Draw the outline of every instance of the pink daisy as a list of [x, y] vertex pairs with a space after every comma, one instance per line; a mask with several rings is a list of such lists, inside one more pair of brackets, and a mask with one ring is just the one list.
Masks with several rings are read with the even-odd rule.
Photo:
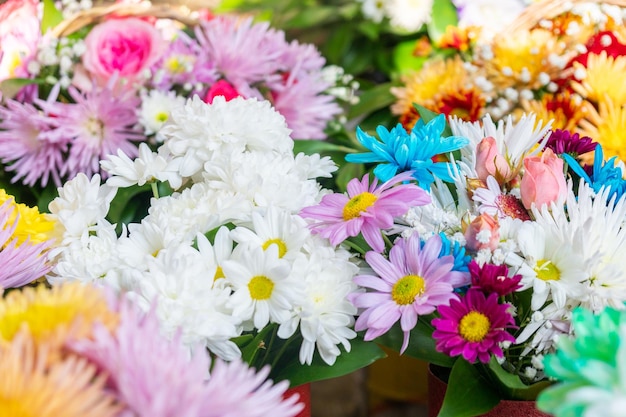
[[487, 294], [494, 292], [501, 296], [509, 294], [515, 291], [521, 287], [520, 283], [522, 276], [520, 275], [509, 276], [509, 271], [507, 265], [501, 265], [485, 264], [481, 267], [474, 259], [468, 265], [469, 270], [473, 287], [479, 289]]
[[441, 317], [432, 320], [432, 324], [435, 328], [432, 336], [436, 341], [437, 350], [451, 356], [462, 355], [467, 362], [474, 363], [477, 359], [483, 363], [489, 363], [491, 353], [498, 357], [502, 357], [503, 353], [500, 343], [505, 341], [514, 342], [515, 338], [507, 332], [507, 328], [516, 328], [514, 319], [508, 311], [509, 304], [498, 304], [498, 297], [497, 293], [492, 293], [486, 298], [482, 291], [475, 289], [470, 289], [461, 299], [452, 299], [449, 306], [441, 305], [437, 309]]
[[366, 257], [367, 264], [379, 275], [359, 275], [353, 279], [358, 285], [375, 290], [364, 293], [354, 293], [350, 300], [356, 307], [365, 309], [358, 318], [355, 325], [355, 330], [359, 331], [367, 329], [364, 340], [372, 340], [385, 333], [399, 320], [404, 336], [401, 353], [408, 347], [410, 331], [417, 325], [418, 316], [432, 314], [439, 305], [447, 305], [454, 296], [453, 289], [465, 281], [463, 273], [451, 270], [454, 266], [454, 257], [448, 256], [439, 257], [442, 246], [442, 241], [440, 235], [433, 235], [420, 250], [420, 238], [416, 233], [407, 239], [401, 239], [391, 248], [388, 260], [377, 252], [367, 252]]
[[488, 176], [486, 182], [487, 188], [480, 187], [473, 191], [473, 200], [480, 204], [478, 210], [481, 214], [486, 213], [492, 216], [498, 215], [499, 219], [507, 217], [516, 218], [525, 221], [530, 219], [528, 212], [524, 207], [520, 199], [511, 194], [504, 194], [501, 189], [497, 181], [493, 176]]
[[307, 207], [301, 210], [300, 216], [318, 221], [310, 226], [313, 233], [318, 233], [323, 237], [328, 238], [333, 245], [338, 245], [349, 237], [353, 237], [361, 233], [366, 241], [374, 251], [383, 252], [385, 244], [380, 230], [390, 228], [394, 223], [394, 218], [403, 215], [413, 206], [425, 205], [431, 201], [428, 193], [413, 183], [397, 184], [411, 179], [412, 171], [407, 171], [393, 177], [388, 181], [379, 186], [376, 177], [370, 185], [368, 173], [360, 181], [354, 177], [347, 185], [347, 195], [338, 193], [324, 195], [319, 205]]
[[[20, 180], [25, 185], [34, 186], [38, 181], [44, 188], [51, 177], [56, 186], [61, 186], [60, 172], [69, 141], [58, 136], [54, 130], [58, 125], [58, 119], [47, 112], [43, 112], [33, 104], [10, 100], [6, 100], [5, 106], [0, 106], [0, 161], [4, 164], [7, 171], [14, 172], [11, 182], [16, 182]], [[48, 99], [48, 103], [56, 101], [59, 88], [55, 88]], [[43, 103], [37, 99], [35, 103]]]
[[63, 136], [70, 138], [71, 144], [66, 162], [62, 169], [62, 174], [71, 180], [79, 171], [89, 176], [100, 172], [99, 161], [110, 155], [116, 155], [119, 149], [131, 158], [137, 156], [138, 150], [134, 143], [145, 139], [139, 128], [136, 110], [140, 105], [140, 98], [131, 90], [117, 95], [113, 90], [115, 81], [111, 81], [105, 88], [94, 90], [83, 95], [76, 89], [71, 87], [67, 90], [75, 103], [54, 103], [49, 112], [58, 114], [60, 125], [59, 129]]
[[32, 245], [27, 241], [18, 246], [17, 238], [11, 239], [14, 231], [17, 226], [18, 218], [11, 224], [8, 222], [14, 210], [12, 200], [7, 200], [0, 208], [0, 264], [2, 268], [0, 272], [0, 288], [15, 288], [23, 286], [43, 276], [50, 271], [52, 264], [47, 262], [48, 258], [45, 252], [50, 246], [50, 241]]

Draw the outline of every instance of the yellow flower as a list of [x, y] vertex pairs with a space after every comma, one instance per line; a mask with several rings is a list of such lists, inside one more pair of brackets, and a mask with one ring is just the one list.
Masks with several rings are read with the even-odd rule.
[[0, 302], [0, 341], [11, 341], [21, 329], [26, 328], [36, 343], [45, 343], [55, 346], [61, 346], [69, 337], [78, 338], [87, 337], [91, 335], [93, 323], [98, 321], [111, 329], [117, 324], [118, 319], [117, 314], [110, 309], [104, 293], [94, 286], [74, 282], [48, 288], [43, 284], [33, 287], [24, 287], [19, 290], [10, 291]]
[[104, 391], [106, 375], [97, 375], [96, 368], [85, 359], [72, 355], [68, 356], [61, 361], [50, 363], [48, 346], [36, 346], [26, 333], [22, 332], [11, 343], [0, 347], [0, 417], [81, 417], [85, 416], [96, 417], [113, 417], [120, 411], [120, 407], [114, 403], [114, 399]]
[[18, 240], [18, 244], [21, 244], [28, 239], [32, 245], [52, 239], [55, 222], [49, 219], [47, 214], [40, 213], [36, 207], [30, 207], [24, 204], [16, 203], [13, 196], [7, 194], [5, 190], [0, 189], [0, 205], [11, 199], [14, 201], [11, 203], [16, 209], [13, 214], [9, 219], [8, 224], [13, 224], [17, 216], [19, 215], [17, 226], [13, 234]]
[[581, 63], [574, 63], [576, 70], [584, 71], [585, 75], [580, 82], [572, 82], [572, 88], [583, 97], [592, 102], [598, 102], [607, 98], [616, 104], [622, 105], [626, 103], [626, 86], [624, 83], [615, 81], [621, 79], [626, 71], [626, 56], [613, 57], [609, 57], [604, 50], [599, 54], [589, 54], [586, 69]]
[[566, 91], [555, 95], [551, 94], [545, 94], [541, 100], [521, 100], [522, 107], [525, 113], [535, 113], [537, 120], [553, 120], [552, 128], [566, 130], [575, 131], [579, 123], [584, 117], [586, 113], [586, 108], [580, 96], [571, 94]]
[[[626, 136], [623, 135], [626, 130], [626, 110], [623, 105], [615, 104], [612, 100], [608, 99], [599, 102], [599, 111], [589, 104], [587, 107], [587, 116], [580, 124], [582, 135], [588, 136], [602, 145], [603, 153], [606, 160], [616, 155], [620, 160], [626, 160]], [[593, 163], [593, 155], [586, 154], [584, 162]]]

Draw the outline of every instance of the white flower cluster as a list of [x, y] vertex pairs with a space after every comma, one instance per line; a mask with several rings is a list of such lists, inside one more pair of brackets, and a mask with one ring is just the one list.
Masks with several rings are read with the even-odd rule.
[[[293, 154], [293, 143], [283, 117], [265, 102], [240, 97], [228, 102], [218, 96], [211, 105], [196, 98], [171, 110], [171, 117], [159, 132], [164, 141], [154, 153], [143, 144], [139, 156], [133, 160], [122, 154], [111, 157], [101, 165], [111, 175], [104, 186], [97, 175], [89, 181], [83, 174], [66, 183], [49, 207], [63, 228], [63, 244], [57, 251], [57, 265], [47, 278], [53, 284], [69, 280], [102, 282], [113, 286], [146, 309], [155, 303], [164, 331], [171, 334], [181, 327], [183, 340], [190, 345], [202, 342], [215, 354], [229, 361], [242, 354], [232, 339], [247, 331], [264, 329], [268, 324], [275, 324], [278, 338], [288, 339], [299, 331], [302, 337], [299, 361], [310, 364], [316, 351], [326, 363], [333, 364], [342, 349], [350, 350], [350, 340], [356, 336], [353, 327], [356, 310], [346, 297], [357, 289], [351, 278], [359, 271], [348, 251], [333, 247], [327, 240], [311, 235], [304, 220], [297, 214], [301, 208], [318, 202], [325, 192], [314, 178], [330, 175], [337, 167], [327, 158]], [[115, 235], [115, 227], [105, 219], [117, 188], [166, 181], [175, 191], [172, 195], [153, 198], [146, 216], [139, 222], [124, 225], [120, 236]]]

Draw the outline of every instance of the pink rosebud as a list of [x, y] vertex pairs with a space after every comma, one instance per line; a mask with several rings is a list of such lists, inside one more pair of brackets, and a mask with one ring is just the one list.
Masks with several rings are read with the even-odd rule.
[[226, 101], [229, 101], [241, 95], [239, 93], [235, 88], [235, 87], [225, 80], [222, 79], [216, 82], [211, 86], [206, 95], [203, 101], [207, 103], [211, 104], [215, 96], [224, 96]]
[[510, 180], [513, 176], [509, 164], [504, 156], [499, 151], [495, 139], [492, 137], [484, 137], [477, 146], [476, 165], [476, 171], [480, 180], [486, 181], [487, 177], [491, 175], [501, 184]]
[[550, 203], [564, 200], [567, 193], [567, 185], [563, 171], [564, 167], [563, 160], [559, 157], [550, 149], [545, 149], [541, 156], [531, 156], [524, 158], [523, 162], [525, 171], [521, 181], [520, 189], [522, 202], [525, 208], [530, 209], [533, 203], [539, 208], [544, 204], [550, 204]]
[[28, 77], [27, 64], [34, 56], [37, 50], [37, 44], [40, 38], [40, 25], [37, 16], [37, 7], [39, 2], [35, 0], [10, 0], [0, 6], [0, 81], [14, 77]]
[[95, 26], [85, 39], [86, 50], [82, 58], [85, 69], [95, 76], [99, 82], [104, 82], [116, 73], [120, 76], [131, 80], [138, 76], [143, 70], [147, 69], [159, 59], [165, 49], [165, 44], [158, 30], [148, 22], [137, 18], [125, 18], [108, 20]]
[[466, 241], [466, 247], [474, 252], [482, 249], [487, 249], [494, 250], [497, 246], [499, 242], [499, 224], [496, 216], [491, 216], [485, 213], [483, 213], [475, 218], [471, 223], [464, 225], [464, 234]]

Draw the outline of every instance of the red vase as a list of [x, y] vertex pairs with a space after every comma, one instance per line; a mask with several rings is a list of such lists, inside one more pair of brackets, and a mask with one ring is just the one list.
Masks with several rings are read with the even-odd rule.
[[287, 398], [296, 393], [299, 394], [299, 402], [304, 404], [304, 409], [295, 417], [311, 417], [311, 387], [310, 382], [302, 385], [290, 388], [284, 393], [283, 397]]
[[[483, 417], [549, 417], [550, 415], [538, 410], [535, 405], [536, 401], [501, 400], [497, 406], [488, 412], [480, 416]], [[429, 392], [428, 411], [428, 417], [437, 417], [442, 405], [444, 397], [446, 392], [447, 384], [433, 372], [432, 365], [430, 365], [428, 375], [428, 388]]]

